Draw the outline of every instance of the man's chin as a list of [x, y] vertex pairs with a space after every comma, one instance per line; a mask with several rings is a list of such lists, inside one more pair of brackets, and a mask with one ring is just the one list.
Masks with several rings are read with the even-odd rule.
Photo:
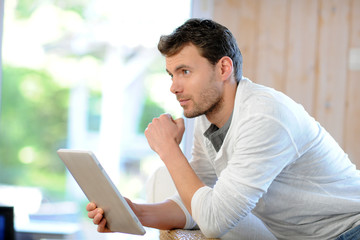
[[184, 111], [183, 114], [186, 118], [194, 118], [199, 116], [203, 114], [201, 113], [194, 112], [196, 113], [192, 112], [188, 112]]

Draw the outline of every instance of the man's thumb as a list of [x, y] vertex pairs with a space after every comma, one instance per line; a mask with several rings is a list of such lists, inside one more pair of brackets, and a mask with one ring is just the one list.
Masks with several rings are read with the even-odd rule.
[[182, 118], [177, 118], [179, 119], [175, 119], [174, 121], [178, 129], [178, 134], [176, 138], [177, 143], [180, 144], [183, 136], [184, 130], [185, 132], [185, 128], [184, 119]]

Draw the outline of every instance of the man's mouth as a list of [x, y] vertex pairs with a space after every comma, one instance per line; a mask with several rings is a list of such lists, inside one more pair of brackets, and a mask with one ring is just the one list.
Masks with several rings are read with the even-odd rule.
[[183, 106], [187, 104], [190, 100], [189, 98], [179, 98], [176, 100], [178, 100], [181, 106]]

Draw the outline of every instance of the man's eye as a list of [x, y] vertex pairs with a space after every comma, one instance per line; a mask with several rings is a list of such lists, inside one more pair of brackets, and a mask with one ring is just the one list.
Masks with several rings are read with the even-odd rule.
[[183, 70], [183, 74], [185, 75], [190, 74], [190, 71], [188, 70]]

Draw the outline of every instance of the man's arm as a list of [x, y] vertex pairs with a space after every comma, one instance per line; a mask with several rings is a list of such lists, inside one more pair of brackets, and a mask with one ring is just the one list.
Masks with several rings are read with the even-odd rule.
[[[151, 204], [136, 204], [132, 202], [128, 199], [126, 199], [129, 205], [137, 216], [139, 220], [143, 225], [148, 227], [166, 230], [171, 229], [178, 228], [182, 228], [185, 226], [186, 220], [185, 216], [182, 210], [176, 203], [171, 200], [167, 200], [163, 202], [159, 203]], [[88, 217], [93, 219], [94, 224], [98, 225], [98, 232], [111, 232], [106, 226], [106, 220], [103, 215], [103, 210], [96, 207], [95, 203], [89, 203], [86, 208], [88, 212]]]
[[[165, 164], [175, 184], [179, 194], [186, 208], [191, 214], [191, 201], [192, 197], [197, 190], [205, 185], [196, 174], [182, 152], [179, 146], [185, 129], [183, 119], [178, 119], [174, 121], [167, 113], [154, 120], [148, 127], [145, 133], [150, 146], [160, 157]], [[136, 204], [126, 199], [132, 209], [144, 226], [160, 229], [166, 229], [183, 228], [186, 223], [186, 217], [182, 209], [176, 203], [171, 200], [167, 200], [161, 203], [153, 204]], [[107, 232], [110, 230], [106, 228], [106, 220], [103, 216], [103, 210], [99, 208], [92, 202], [87, 205], [88, 216], [93, 219], [94, 224], [98, 225], [98, 232]]]
[[173, 145], [172, 147], [169, 143], [169, 151], [160, 156], [160, 157], [165, 164], [174, 182], [178, 192], [185, 206], [191, 215], [192, 212], [191, 207], [191, 201], [193, 196], [197, 190], [205, 185], [199, 178], [194, 171], [184, 155], [178, 145]]
[[178, 192], [185, 206], [191, 215], [191, 201], [193, 196], [197, 190], [205, 185], [196, 174], [181, 150], [179, 146], [185, 129], [184, 124], [184, 120], [181, 118], [174, 121], [171, 116], [167, 114], [163, 114], [158, 118], [153, 119], [152, 123], [149, 124], [145, 132], [145, 135], [151, 148], [157, 153], [166, 166], [174, 182]]

